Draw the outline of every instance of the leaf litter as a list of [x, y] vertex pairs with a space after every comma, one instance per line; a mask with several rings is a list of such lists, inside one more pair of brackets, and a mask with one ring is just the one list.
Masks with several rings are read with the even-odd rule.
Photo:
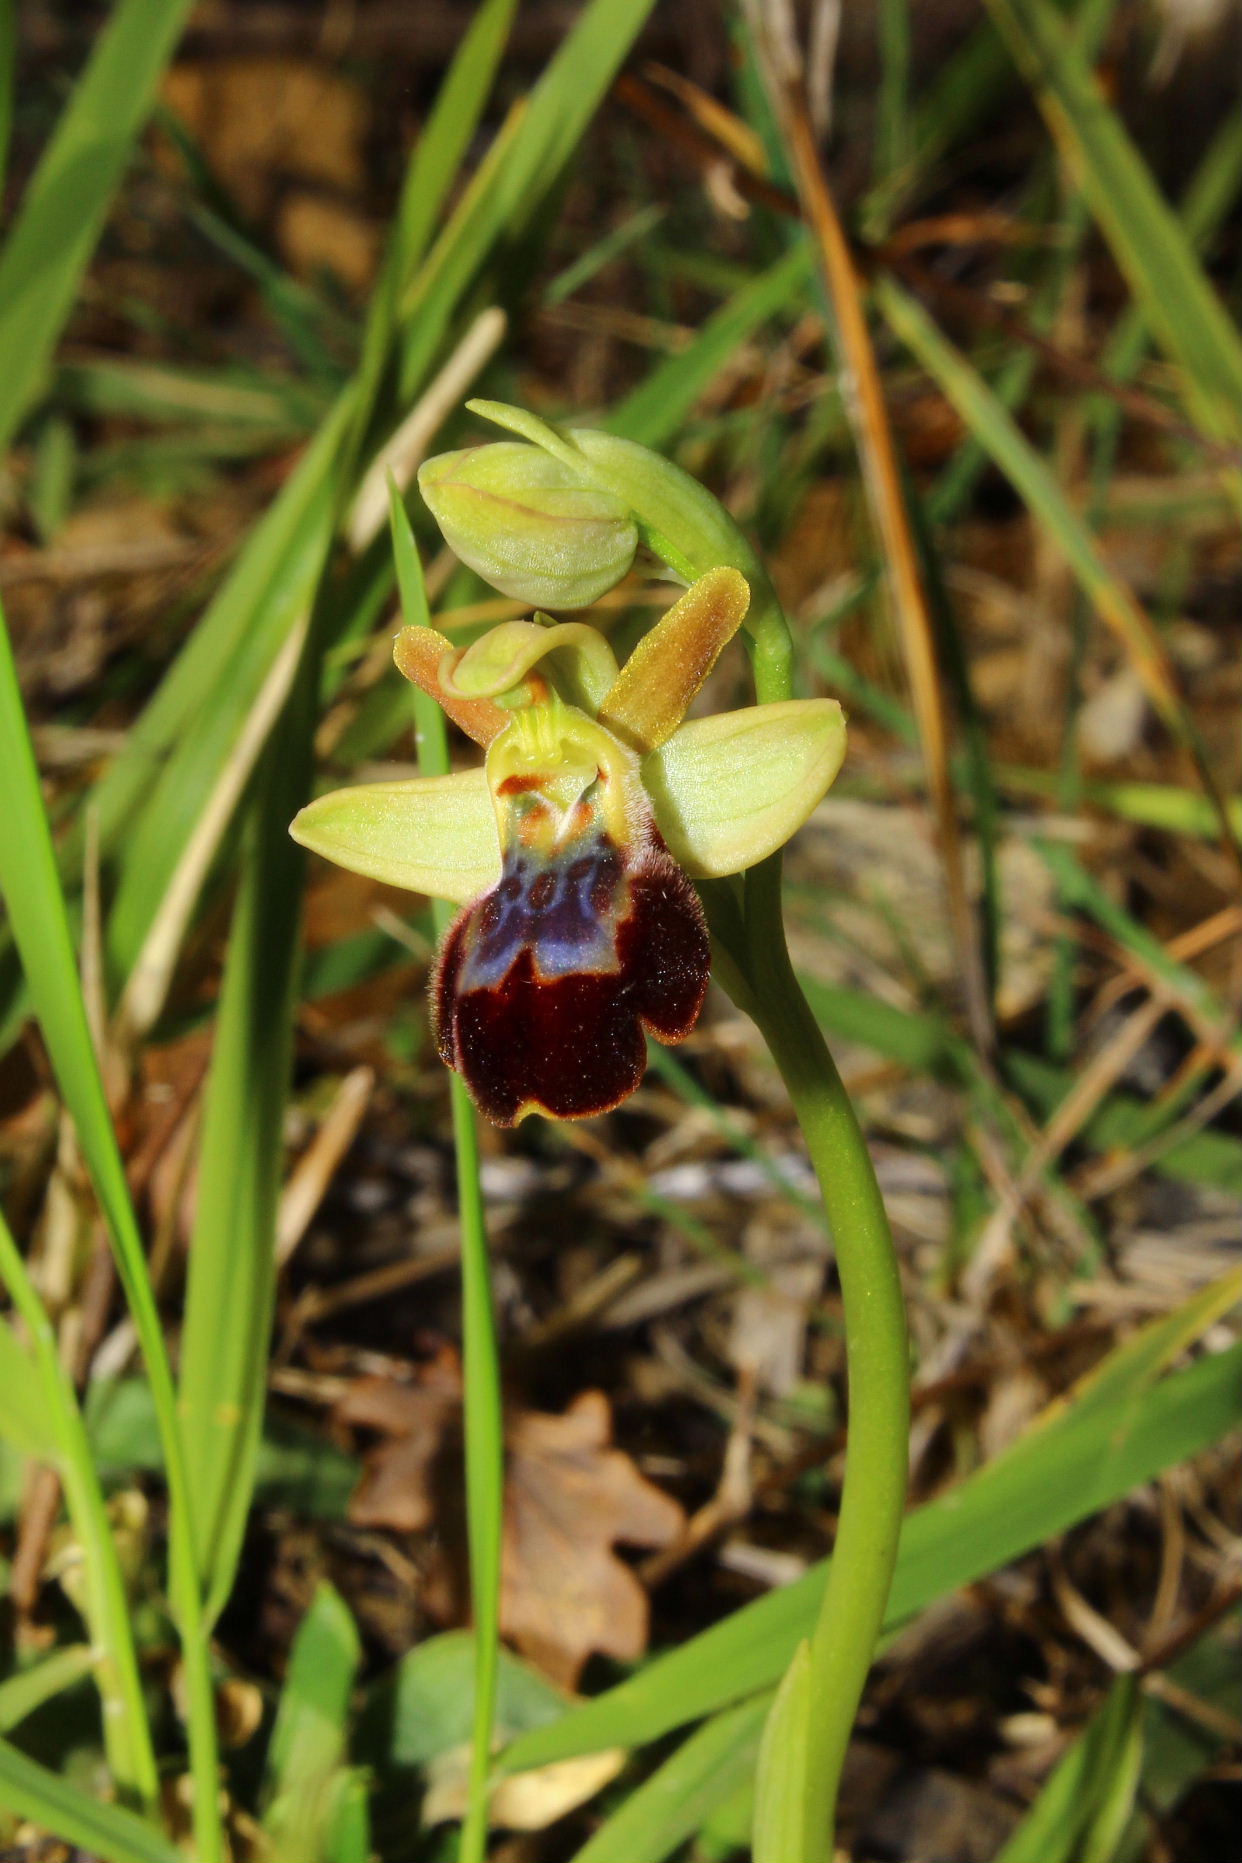
[[[641, 1474], [631, 1457], [612, 1445], [610, 1402], [600, 1390], [585, 1390], [558, 1416], [510, 1405], [505, 1429], [506, 1473], [501, 1588], [501, 1631], [530, 1660], [561, 1686], [573, 1687], [592, 1654], [634, 1663], [647, 1648], [650, 1620], [648, 1597], [636, 1573], [617, 1555], [616, 1547], [659, 1549], [675, 1541], [686, 1523], [682, 1506]], [[461, 1489], [461, 1376], [456, 1354], [445, 1348], [410, 1383], [374, 1377], [354, 1382], [334, 1407], [335, 1422], [380, 1433], [381, 1441], [366, 1453], [364, 1478], [350, 1502], [349, 1517], [356, 1526], [416, 1533], [435, 1526], [438, 1542], [427, 1567], [423, 1597], [431, 1616], [447, 1626], [465, 1621], [461, 1547], [452, 1529]]]

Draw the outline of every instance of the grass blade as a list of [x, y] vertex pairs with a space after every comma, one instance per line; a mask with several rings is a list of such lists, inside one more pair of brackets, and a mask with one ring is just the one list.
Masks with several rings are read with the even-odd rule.
[[104, 1863], [185, 1863], [184, 1853], [151, 1826], [124, 1809], [89, 1798], [7, 1742], [0, 1739], [0, 1803], [20, 1818], [27, 1819]]
[[1102, 556], [1088, 528], [1049, 469], [969, 362], [950, 344], [919, 303], [888, 276], [876, 280], [875, 299], [894, 332], [917, 357], [1025, 501], [1033, 515], [1056, 540], [1086, 597], [1123, 644], [1153, 705], [1175, 739], [1192, 754], [1225, 833], [1233, 840], [1228, 807], [1206, 762], [1161, 641], [1152, 624]]
[[609, 413], [608, 430], [653, 448], [665, 444], [677, 433], [698, 398], [739, 346], [769, 319], [790, 305], [800, 303], [813, 272], [813, 255], [809, 242], [800, 240], [772, 266], [749, 281], [708, 319], [687, 349], [667, 359]]
[[438, 217], [475, 134], [510, 28], [516, 0], [488, 0], [478, 9], [447, 74], [407, 169], [389, 245], [364, 335], [359, 375], [359, 438], [373, 408], [399, 323], [401, 300], [430, 241]]
[[328, 1831], [346, 1749], [348, 1713], [361, 1654], [361, 1640], [348, 1606], [328, 1583], [321, 1582], [294, 1638], [268, 1753], [265, 1791], [268, 1807], [263, 1822], [275, 1855], [299, 1858], [299, 1863], [325, 1863]]
[[[734, 1793], [740, 1780], [754, 1765], [769, 1704], [767, 1696], [728, 1709], [696, 1731], [646, 1780], [634, 1790], [576, 1854], [573, 1863], [658, 1863], [700, 1829], [714, 1810]], [[793, 1863], [795, 1852], [789, 1851], [778, 1863]]]
[[0, 1732], [8, 1732], [28, 1715], [90, 1673], [94, 1663], [94, 1653], [88, 1644], [73, 1643], [61, 1646], [32, 1666], [8, 1677], [0, 1686]]
[[[68, 1512], [82, 1552], [85, 1612], [92, 1642], [92, 1670], [102, 1699], [104, 1739], [110, 1767], [118, 1789], [149, 1817], [158, 1819], [159, 1782], [123, 1575], [77, 1397], [59, 1354], [57, 1337], [4, 1219], [0, 1214], [0, 1275], [31, 1340], [26, 1375], [11, 1385], [5, 1375], [6, 1408], [39, 1395], [52, 1461], [61, 1479]], [[2, 1364], [9, 1346], [26, 1358], [7, 1325], [0, 1334], [7, 1347], [0, 1355]], [[15, 1368], [4, 1363], [6, 1375]]]
[[0, 889], [52, 1064], [102, 1211], [150, 1380], [170, 1492], [170, 1587], [185, 1654], [197, 1835], [204, 1863], [216, 1863], [223, 1849], [216, 1792], [216, 1736], [207, 1646], [201, 1622], [190, 1506], [190, 1487], [165, 1341], [86, 1014], [55, 857], [3, 611], [0, 606], [0, 791], [6, 802], [0, 813]]
[[768, 1712], [758, 1757], [755, 1785], [753, 1863], [813, 1863], [812, 1835], [806, 1829], [805, 1809], [808, 1798], [807, 1766], [809, 1761], [807, 1724], [811, 1709], [810, 1644], [800, 1643]]
[[397, 393], [398, 406], [407, 404], [443, 337], [448, 315], [493, 250], [500, 246], [509, 264], [521, 243], [541, 234], [539, 217], [542, 204], [561, 177], [596, 108], [653, 5], [653, 0], [590, 0], [518, 113], [510, 117], [474, 178], [451, 223], [429, 253], [401, 308], [405, 337]]
[[193, 0], [119, 0], [65, 109], [26, 193], [0, 256], [0, 353], [6, 360], [0, 375], [0, 453], [5, 451], [43, 381], [49, 358], [73, 303], [138, 132], [153, 105], [158, 86]]
[[179, 1392], [186, 1452], [195, 1471], [195, 1534], [207, 1619], [213, 1621], [230, 1592], [243, 1539], [261, 1435], [276, 1267], [276, 1217], [283, 1149], [283, 1114], [291, 1061], [303, 856], [288, 836], [288, 824], [309, 791], [309, 742], [317, 660], [309, 656], [265, 760], [250, 820], [242, 883], [231, 931], [205, 1106], [197, 1207], [191, 1243]]
[[1055, 1769], [1019, 1828], [997, 1857], [997, 1863], [1087, 1863], [1089, 1856], [1097, 1863], [1108, 1863], [1113, 1845], [1100, 1854], [1096, 1840], [1103, 1822], [1112, 1827], [1120, 1807], [1122, 1827], [1128, 1817], [1142, 1754], [1143, 1702], [1134, 1676], [1124, 1676], [1113, 1685], [1104, 1706]]
[[[475, 1109], [458, 1074], [450, 1077], [462, 1258], [464, 1410], [467, 1516], [475, 1663], [473, 1721], [467, 1812], [461, 1837], [460, 1863], [484, 1863], [488, 1836], [488, 1786], [498, 1683], [500, 1590], [504, 1492], [504, 1439], [500, 1372]], [[411, 624], [426, 625], [429, 605], [414, 537], [394, 483], [390, 479], [390, 519], [401, 606]], [[420, 770], [426, 776], [444, 775], [450, 768], [445, 715], [428, 694], [412, 689]], [[451, 905], [435, 900], [432, 914], [438, 936], [443, 936], [454, 914]]]
[[1160, 194], [1150, 172], [1049, 0], [986, 0], [992, 16], [1033, 90], [1058, 144], [1162, 348], [1183, 374], [1188, 405], [1206, 433], [1226, 441], [1237, 437], [1242, 396], [1242, 350], [1235, 329], [1196, 260], [1175, 213]]

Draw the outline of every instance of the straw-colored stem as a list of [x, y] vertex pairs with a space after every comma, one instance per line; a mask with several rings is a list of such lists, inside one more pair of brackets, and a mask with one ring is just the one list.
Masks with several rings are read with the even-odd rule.
[[952, 933], [972, 1036], [981, 1054], [990, 1054], [995, 1038], [986, 969], [966, 869], [949, 761], [949, 738], [935, 638], [878, 367], [863, 306], [860, 285], [846, 236], [820, 164], [804, 98], [797, 82], [775, 85], [800, 202], [819, 251], [820, 264], [835, 323], [845, 403], [853, 425], [869, 503], [884, 553], [895, 616], [906, 664], [943, 864]]

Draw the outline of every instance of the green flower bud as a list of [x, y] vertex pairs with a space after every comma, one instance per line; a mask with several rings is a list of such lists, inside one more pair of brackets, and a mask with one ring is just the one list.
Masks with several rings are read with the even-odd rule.
[[538, 447], [518, 442], [500, 442], [440, 455], [426, 462], [418, 474], [421, 493], [455, 554], [494, 587], [514, 599], [557, 610], [586, 608], [619, 582], [631, 567], [638, 544], [638, 528], [625, 501], [575, 472], [564, 461]]
[[751, 598], [747, 622], [757, 694], [765, 700], [786, 696], [791, 688], [791, 641], [779, 601], [762, 564], [725, 508], [682, 469], [641, 444], [600, 430], [556, 427], [526, 410], [487, 400], [472, 400], [468, 408], [520, 438], [427, 461], [418, 476], [423, 495], [454, 550], [497, 589], [531, 604], [562, 609], [586, 606], [616, 584], [629, 567], [639, 543], [688, 585], [710, 570], [730, 566], [747, 579]]

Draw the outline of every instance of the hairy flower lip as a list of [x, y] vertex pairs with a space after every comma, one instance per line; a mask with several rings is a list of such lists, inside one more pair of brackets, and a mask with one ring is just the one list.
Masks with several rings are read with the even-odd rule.
[[[534, 918], [533, 890], [549, 877], [545, 866], [524, 895], [515, 869], [506, 863], [506, 879], [460, 913], [443, 940], [430, 987], [438, 1052], [445, 1063], [461, 1073], [477, 1105], [494, 1124], [507, 1127], [536, 1112], [562, 1119], [580, 1119], [613, 1110], [638, 1087], [646, 1067], [645, 1031], [670, 1044], [685, 1039], [697, 1022], [709, 979], [711, 945], [695, 890], [650, 828], [644, 843], [626, 857], [604, 837], [590, 874], [580, 879], [594, 924], [583, 918], [591, 950], [545, 975], [549, 933], [521, 921], [506, 934], [505, 913], [526, 908]], [[482, 983], [472, 974], [483, 951]]]

